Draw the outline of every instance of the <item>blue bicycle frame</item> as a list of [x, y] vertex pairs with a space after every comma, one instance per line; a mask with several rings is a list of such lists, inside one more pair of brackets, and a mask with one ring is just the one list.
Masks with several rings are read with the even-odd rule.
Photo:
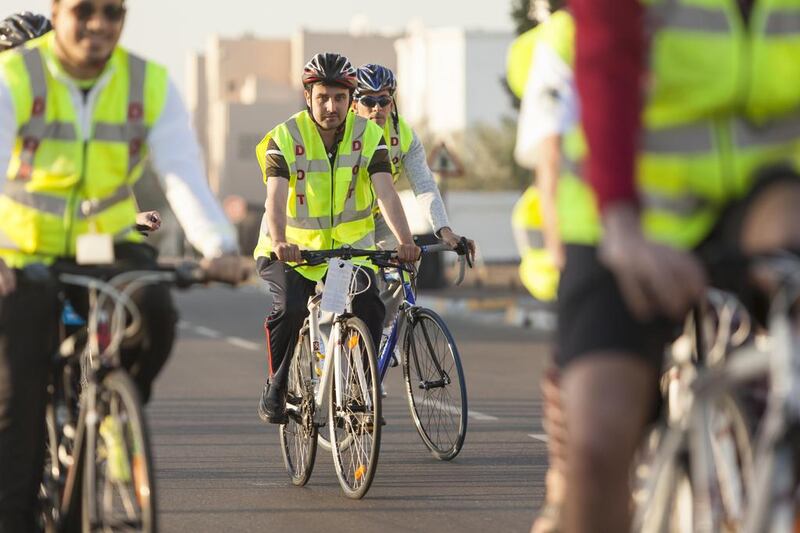
[[[378, 368], [381, 382], [382, 382], [390, 365], [393, 354], [398, 340], [400, 319], [403, 311], [403, 304], [394, 320], [391, 331], [378, 358]], [[403, 288], [404, 294], [404, 303], [408, 306], [414, 306], [416, 303], [415, 295], [410, 282], [404, 270], [397, 268]]]

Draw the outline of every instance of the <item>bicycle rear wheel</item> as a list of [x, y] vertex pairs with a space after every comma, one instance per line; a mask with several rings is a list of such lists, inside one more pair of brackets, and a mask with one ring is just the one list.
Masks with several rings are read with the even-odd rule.
[[315, 393], [312, 379], [315, 369], [311, 354], [309, 339], [304, 331], [299, 338], [289, 370], [287, 400], [287, 411], [290, 421], [281, 425], [279, 431], [281, 447], [284, 462], [293, 484], [301, 487], [307, 483], [312, 473], [315, 461], [318, 429], [314, 423]]
[[114, 370], [105, 376], [98, 388], [96, 397], [97, 427], [90, 431], [87, 427], [86, 455], [83, 484], [83, 531], [131, 531], [152, 532], [157, 530], [155, 479], [149, 438], [139, 394], [136, 386], [124, 370]]
[[365, 324], [359, 318], [351, 317], [345, 322], [338, 354], [339, 364], [334, 366], [334, 372], [339, 374], [332, 376], [329, 409], [330, 440], [336, 473], [345, 495], [351, 498], [360, 499], [366, 494], [373, 480], [377, 467], [380, 446], [381, 426], [381, 403], [378, 368], [372, 338]]
[[403, 372], [410, 411], [421, 439], [435, 457], [441, 460], [451, 460], [460, 452], [466, 435], [468, 410], [465, 378], [457, 347], [446, 325], [439, 315], [427, 308], [420, 308], [407, 325], [403, 346]]

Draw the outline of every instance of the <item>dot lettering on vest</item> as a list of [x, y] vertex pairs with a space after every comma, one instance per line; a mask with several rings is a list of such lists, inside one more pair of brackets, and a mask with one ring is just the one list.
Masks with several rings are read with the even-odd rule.
[[35, 152], [38, 148], [40, 143], [38, 139], [31, 137], [26, 137], [23, 142], [23, 146], [24, 150], [31, 152]]
[[392, 162], [395, 166], [396, 165], [399, 163], [399, 157], [395, 156], [396, 157], [393, 157]]
[[128, 119], [131, 121], [136, 121], [140, 120], [143, 116], [143, 108], [142, 103], [134, 102], [129, 105], [128, 114]]
[[299, 156], [303, 156], [305, 153], [304, 147], [300, 145], [296, 145], [295, 148], [295, 155], [299, 157]]
[[390, 140], [391, 147], [392, 146], [398, 146], [399, 142], [399, 140], [397, 137], [393, 136], [392, 136]]
[[40, 116], [44, 113], [45, 107], [45, 101], [43, 97], [39, 96], [34, 99], [32, 107], [32, 116]]
[[305, 195], [303, 194], [297, 194], [296, 196], [298, 201], [300, 205], [305, 205]]
[[297, 181], [301, 181], [305, 179], [305, 171], [300, 169], [298, 169], [297, 172]]
[[142, 145], [142, 140], [137, 138], [131, 140], [129, 144], [129, 154], [132, 156], [138, 155], [141, 149]]
[[360, 170], [360, 166], [358, 165], [354, 165], [352, 171], [352, 173], [354, 176], [358, 174]]
[[353, 152], [357, 152], [361, 151], [362, 147], [362, 144], [360, 140], [354, 140], [352, 144], [352, 150]]
[[351, 198], [354, 191], [354, 187], [352, 185], [348, 190], [347, 198], [349, 199]]

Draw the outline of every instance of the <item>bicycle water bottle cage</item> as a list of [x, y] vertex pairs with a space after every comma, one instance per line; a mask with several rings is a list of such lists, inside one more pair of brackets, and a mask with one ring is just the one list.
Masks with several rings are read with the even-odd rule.
[[66, 326], [84, 326], [86, 323], [84, 319], [75, 311], [70, 301], [65, 299], [64, 304], [62, 311], [61, 319], [62, 323]]

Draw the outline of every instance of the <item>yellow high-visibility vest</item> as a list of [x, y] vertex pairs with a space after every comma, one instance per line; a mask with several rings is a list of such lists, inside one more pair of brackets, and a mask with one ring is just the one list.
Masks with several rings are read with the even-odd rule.
[[545, 248], [544, 238], [542, 230], [543, 224], [541, 212], [541, 202], [539, 190], [535, 187], [529, 187], [515, 204], [512, 214], [512, 227], [515, 233], [521, 259], [519, 273], [523, 284], [534, 297], [542, 301], [550, 301], [555, 300], [559, 281], [559, 272], [554, 263], [550, 254]]
[[391, 117], [386, 120], [384, 127], [384, 139], [389, 150], [389, 154], [392, 166], [392, 177], [396, 184], [403, 170], [403, 161], [408, 153], [413, 140], [414, 134], [412, 129], [402, 117], [398, 117], [398, 127], [394, 128], [394, 122]]
[[[375, 249], [373, 209], [375, 197], [368, 168], [384, 132], [376, 123], [348, 112], [343, 137], [339, 145], [335, 161], [332, 167], [321, 137], [308, 111], [301, 111], [269, 132], [256, 147], [256, 154], [265, 184], [267, 179], [265, 158], [269, 141], [274, 139], [286, 161], [290, 172], [286, 232], [287, 242], [293, 243], [306, 250], [327, 250], [346, 244], [359, 249]], [[272, 244], [268, 231], [266, 213], [262, 219], [262, 229], [254, 254], [255, 258], [271, 256]], [[297, 271], [310, 280], [322, 280], [327, 270], [327, 265], [301, 266]], [[366, 261], [353, 261], [367, 266]]]
[[[760, 0], [755, 2], [746, 27], [736, 0], [673, 0], [648, 2], [649, 15], [658, 24], [650, 45], [649, 93], [643, 116], [644, 124], [637, 163], [637, 184], [643, 207], [642, 221], [645, 232], [655, 240], [681, 248], [695, 247], [708, 235], [725, 205], [746, 195], [758, 178], [759, 170], [780, 164], [796, 170], [800, 165], [800, 0]], [[573, 225], [578, 213], [588, 219], [594, 208], [594, 198], [591, 194], [564, 200], [571, 204], [560, 234], [569, 242], [596, 243], [600, 233], [598, 225]], [[577, 132], [572, 140], [571, 161], [579, 161], [587, 153]]]
[[97, 95], [89, 131], [83, 132], [68, 86], [59, 79], [65, 76], [54, 54], [54, 32], [28, 42], [24, 46], [0, 55], [0, 74], [9, 89], [16, 114], [18, 130], [7, 172], [7, 180], [0, 198], [0, 255], [10, 266], [21, 267], [31, 262], [74, 256], [77, 237], [89, 231], [113, 235], [117, 241], [138, 241], [142, 238], [133, 230], [137, 209], [131, 187], [141, 175], [147, 153], [146, 140], [150, 129], [162, 114], [168, 90], [168, 77], [165, 69], [119, 48], [115, 49], [101, 78], [104, 84]]

